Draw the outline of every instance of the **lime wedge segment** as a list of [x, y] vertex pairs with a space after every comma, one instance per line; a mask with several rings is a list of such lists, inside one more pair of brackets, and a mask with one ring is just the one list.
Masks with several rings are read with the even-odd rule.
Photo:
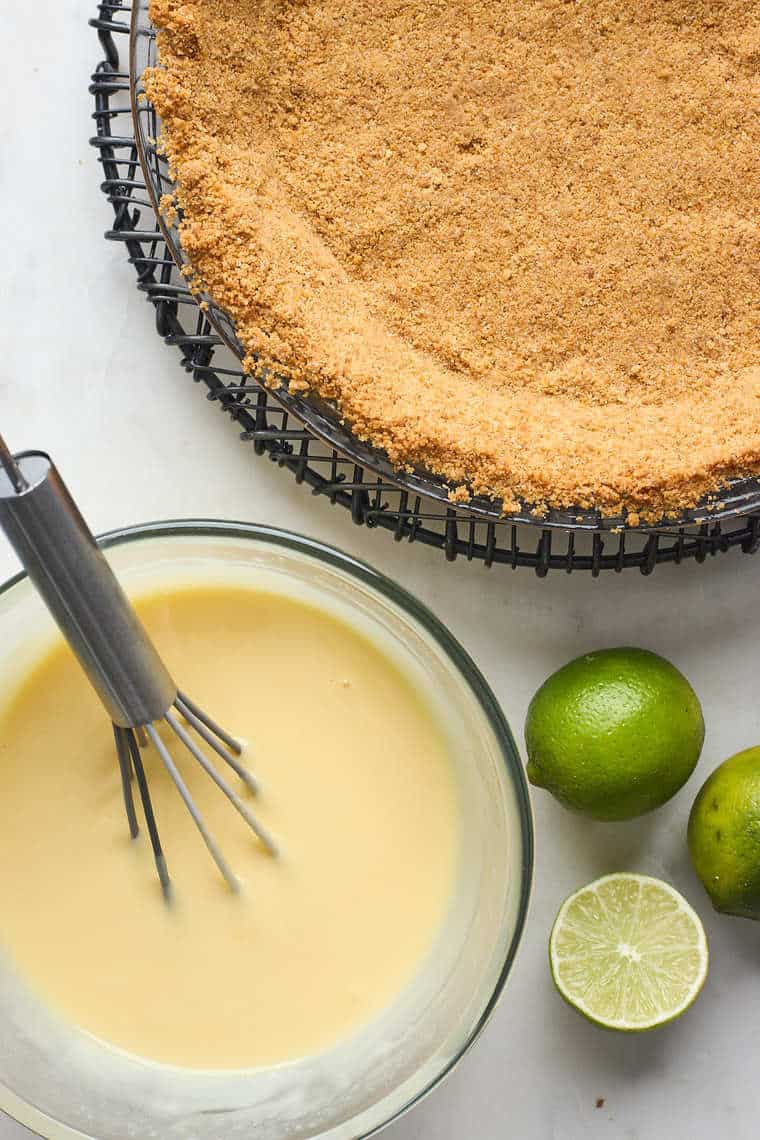
[[564, 999], [587, 1018], [604, 1027], [624, 1031], [644, 1031], [677, 1018], [698, 996], [707, 975], [709, 957], [706, 937], [700, 919], [683, 897], [671, 885], [651, 877], [628, 872], [604, 876], [568, 897], [560, 909], [550, 936], [549, 951], [553, 980]]

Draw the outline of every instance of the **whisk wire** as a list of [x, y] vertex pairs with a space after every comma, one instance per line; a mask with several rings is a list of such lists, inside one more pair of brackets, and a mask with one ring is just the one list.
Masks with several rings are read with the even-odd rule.
[[272, 838], [267, 831], [259, 822], [247, 806], [198, 747], [189, 734], [177, 720], [171, 712], [167, 712], [165, 718], [172, 730], [230, 802], [272, 855], [277, 855], [277, 848]]
[[146, 731], [183, 800], [215, 863], [233, 892], [239, 891], [239, 883], [226, 861], [214, 838], [209, 831], [184, 781], [159, 734], [153, 725], [145, 725]]
[[194, 702], [189, 699], [184, 693], [178, 692], [174, 705], [183, 717], [206, 742], [233, 770], [254, 793], [258, 793], [259, 785], [252, 773], [235, 758], [243, 752], [241, 744], [227, 733]]
[[139, 831], [132, 788], [133, 773], [128, 748], [123, 735], [125, 730], [113, 724], [113, 730], [121, 777], [123, 797], [128, 821], [131, 839], [137, 838]]
[[178, 690], [177, 699], [220, 740], [233, 754], [240, 755], [242, 751], [242, 746], [239, 740], [229, 734], [189, 697], [184, 693]]
[[130, 729], [120, 729], [128, 745], [131, 760], [137, 782], [156, 867], [165, 901], [169, 902], [171, 898], [171, 882], [156, 823], [150, 794], [139, 748], [134, 731]]

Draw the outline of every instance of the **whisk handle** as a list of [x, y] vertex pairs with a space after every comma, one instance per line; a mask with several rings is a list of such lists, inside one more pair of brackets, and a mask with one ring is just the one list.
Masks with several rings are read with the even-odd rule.
[[161, 720], [176, 698], [178, 690], [91, 533], [49, 456], [41, 452], [25, 452], [13, 458], [23, 480], [11, 480], [6, 467], [0, 467], [0, 524], [26, 570], [88, 676], [115, 725], [135, 727]]

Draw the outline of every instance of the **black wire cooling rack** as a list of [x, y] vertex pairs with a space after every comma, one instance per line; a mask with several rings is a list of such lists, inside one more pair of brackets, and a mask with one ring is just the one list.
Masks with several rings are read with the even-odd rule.
[[114, 218], [105, 238], [123, 243], [139, 287], [154, 306], [157, 331], [167, 344], [176, 348], [191, 379], [206, 389], [207, 398], [235, 424], [240, 437], [320, 495], [348, 510], [354, 523], [391, 532], [396, 540], [440, 548], [450, 562], [461, 556], [488, 565], [529, 566], [542, 578], [551, 570], [600, 572], [635, 567], [647, 575], [660, 563], [705, 559], [734, 547], [753, 554], [760, 545], [760, 484], [755, 480], [740, 480], [722, 492], [719, 510], [696, 510], [652, 528], [627, 528], [623, 519], [603, 518], [594, 512], [556, 511], [538, 521], [528, 513], [503, 518], [494, 504], [479, 499], [464, 507], [447, 505], [445, 484], [425, 474], [401, 475], [379, 453], [359, 443], [339, 425], [330, 408], [265, 388], [241, 371], [233, 325], [211, 302], [201, 307], [176, 267], [181, 255], [175, 235], [158, 220], [155, 205], [158, 195], [171, 189], [165, 165], [153, 144], [158, 128], [151, 105], [141, 102], [133, 125], [127, 58], [132, 18], [135, 22], [134, 65], [140, 68], [152, 60], [153, 40], [145, 15], [147, 0], [115, 1], [100, 3], [90, 24], [97, 30], [103, 54], [89, 87], [95, 101], [95, 146], [102, 171], [101, 189], [113, 208]]

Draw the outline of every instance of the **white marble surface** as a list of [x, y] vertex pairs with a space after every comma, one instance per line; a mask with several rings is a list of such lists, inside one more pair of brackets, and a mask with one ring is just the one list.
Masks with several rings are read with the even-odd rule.
[[[703, 701], [709, 733], [698, 772], [671, 805], [639, 823], [592, 826], [562, 811], [542, 793], [535, 796], [537, 854], [533, 900], [524, 943], [504, 998], [483, 1038], [441, 1089], [386, 1133], [388, 1140], [580, 1140], [587, 1137], [630, 1140], [758, 1136], [755, 1080], [760, 1062], [760, 951], [757, 929], [748, 922], [714, 916], [688, 865], [683, 834], [689, 805], [702, 779], [724, 756], [760, 740], [757, 670], [759, 560], [732, 553], [701, 567], [659, 568], [649, 580], [635, 573], [601, 578], [557, 575], [540, 582], [529, 572], [446, 564], [439, 553], [394, 544], [389, 536], [353, 527], [345, 513], [320, 501], [235, 439], [234, 428], [209, 406], [153, 332], [150, 306], [137, 293], [121, 248], [101, 240], [110, 212], [99, 193], [86, 81], [97, 56], [95, 35], [85, 27], [93, 6], [85, 0], [43, 0], [4, 7], [6, 55], [0, 81], [0, 200], [2, 204], [0, 424], [12, 445], [49, 448], [97, 531], [164, 516], [217, 516], [280, 524], [328, 541], [369, 560], [421, 597], [447, 623], [488, 676], [518, 737], [529, 696], [550, 670], [584, 649], [633, 642], [664, 653], [688, 673]], [[696, 1007], [679, 1023], [643, 1038], [605, 1035], [574, 1015], [553, 992], [546, 961], [546, 941], [553, 916], [566, 893], [598, 874], [622, 867], [666, 876], [687, 894], [706, 922], [712, 950], [710, 980]], [[0, 1140], [19, 1140], [29, 1134], [6, 1118], [0, 1121]], [[13, 560], [0, 543], [0, 576], [13, 569]]]

